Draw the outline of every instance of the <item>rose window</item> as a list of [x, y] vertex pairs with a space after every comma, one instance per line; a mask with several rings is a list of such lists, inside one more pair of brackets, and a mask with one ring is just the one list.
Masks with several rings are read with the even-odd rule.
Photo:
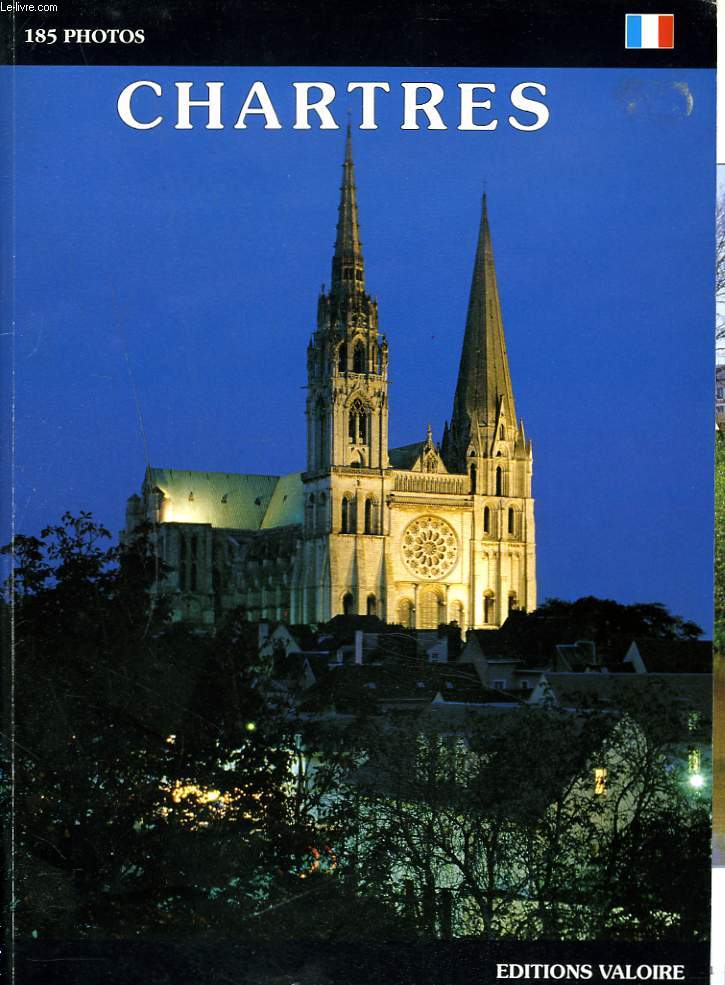
[[402, 540], [402, 552], [404, 560], [409, 569], [417, 575], [429, 579], [438, 579], [449, 573], [456, 561], [458, 553], [456, 537], [452, 527], [444, 520], [429, 515], [412, 521], [405, 529]]

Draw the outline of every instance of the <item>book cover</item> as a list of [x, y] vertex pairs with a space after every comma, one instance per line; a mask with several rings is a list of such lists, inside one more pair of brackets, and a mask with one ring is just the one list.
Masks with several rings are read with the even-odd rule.
[[208, 981], [314, 983], [509, 981], [709, 981], [713, 767], [713, 478], [713, 342], [716, 241], [714, 10], [698, 2], [632, 9], [622, 4], [420, 4], [413, 9], [211, 5], [0, 4], [7, 42], [2, 77], [3, 377], [6, 432], [5, 751], [6, 958], [11, 982]]

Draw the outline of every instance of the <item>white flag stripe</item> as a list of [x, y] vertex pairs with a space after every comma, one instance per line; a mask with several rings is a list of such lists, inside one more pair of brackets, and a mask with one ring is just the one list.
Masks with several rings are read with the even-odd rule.
[[659, 48], [659, 15], [655, 14], [644, 14], [642, 17], [642, 48]]

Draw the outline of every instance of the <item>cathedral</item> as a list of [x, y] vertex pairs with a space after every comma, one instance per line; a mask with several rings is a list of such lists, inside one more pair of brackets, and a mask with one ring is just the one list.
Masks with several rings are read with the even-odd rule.
[[455, 620], [461, 628], [498, 628], [513, 609], [536, 607], [535, 539], [531, 444], [515, 411], [486, 203], [484, 196], [466, 323], [451, 419], [437, 444], [429, 426], [424, 440], [395, 448], [388, 447], [388, 339], [379, 331], [377, 302], [367, 292], [360, 237], [351, 135], [348, 127], [330, 289], [319, 296], [316, 328], [307, 347], [307, 453], [305, 471], [278, 476], [148, 467], [140, 494], [128, 499], [124, 537], [146, 520], [152, 525], [159, 555], [168, 568], [161, 588], [170, 595], [174, 617], [211, 627], [228, 611], [241, 605], [250, 619], [267, 619], [299, 624], [323, 622], [338, 614], [367, 614], [412, 628], [431, 629]]

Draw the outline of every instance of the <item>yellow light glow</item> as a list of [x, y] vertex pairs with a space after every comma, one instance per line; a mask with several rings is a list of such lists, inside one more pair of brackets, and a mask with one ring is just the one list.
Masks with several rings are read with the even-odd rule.
[[595, 795], [602, 795], [606, 793], [608, 776], [608, 770], [605, 768], [594, 768], [594, 791]]

